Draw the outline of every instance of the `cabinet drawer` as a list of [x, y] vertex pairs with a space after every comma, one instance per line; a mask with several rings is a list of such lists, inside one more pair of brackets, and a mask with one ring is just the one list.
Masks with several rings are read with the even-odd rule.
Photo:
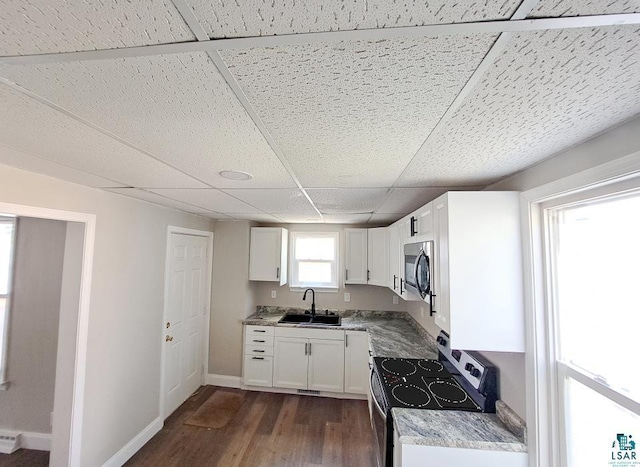
[[344, 341], [344, 330], [323, 329], [303, 328], [277, 327], [276, 330], [276, 336], [281, 337], [310, 338], [320, 339], [337, 340]]
[[273, 387], [273, 357], [269, 356], [261, 357], [262, 356], [245, 355], [244, 360], [244, 374], [243, 381], [245, 385], [253, 386]]
[[246, 344], [245, 347], [245, 355], [266, 356], [273, 356], [273, 346], [258, 345], [254, 345]]
[[245, 338], [245, 345], [249, 345], [264, 346], [272, 347], [274, 340], [274, 336], [263, 335], [257, 334], [251, 335], [247, 334]]
[[245, 335], [247, 339], [247, 343], [250, 343], [252, 338], [261, 339], [267, 337], [271, 337], [271, 346], [272, 344], [272, 339], [274, 335], [275, 326], [263, 326], [245, 325]]

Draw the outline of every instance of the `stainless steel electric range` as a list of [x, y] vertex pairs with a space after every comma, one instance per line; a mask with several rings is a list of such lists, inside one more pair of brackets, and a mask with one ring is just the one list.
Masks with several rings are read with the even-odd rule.
[[458, 410], [495, 413], [495, 404], [497, 397], [497, 368], [477, 353], [450, 348], [448, 335], [442, 331], [437, 339], [438, 349], [438, 360], [423, 359], [374, 357], [371, 374], [371, 387], [372, 403], [376, 406], [371, 409], [372, 423], [378, 445], [378, 461], [381, 466], [389, 467], [393, 466], [393, 423], [391, 409], [396, 407], [401, 408], [441, 410]]

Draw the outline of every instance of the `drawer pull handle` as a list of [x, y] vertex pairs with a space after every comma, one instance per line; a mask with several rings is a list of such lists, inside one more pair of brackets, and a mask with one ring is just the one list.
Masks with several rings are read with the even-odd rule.
[[252, 357], [253, 360], [264, 360], [264, 358], [262, 357]]
[[254, 339], [253, 342], [261, 343], [265, 343], [267, 341], [263, 340], [258, 340]]
[[263, 330], [253, 330], [253, 332], [265, 333], [267, 331]]
[[266, 351], [264, 350], [255, 350], [254, 348], [254, 352], [259, 353], [263, 353]]

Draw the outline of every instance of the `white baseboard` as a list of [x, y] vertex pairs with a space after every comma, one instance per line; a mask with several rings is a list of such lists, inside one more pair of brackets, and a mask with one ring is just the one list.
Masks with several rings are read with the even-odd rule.
[[35, 433], [27, 432], [23, 432], [20, 436], [20, 446], [25, 449], [39, 450], [44, 451], [51, 451], [51, 434]]
[[163, 420], [159, 417], [154, 420], [104, 464], [103, 467], [119, 467], [123, 465], [157, 433], [163, 428]]
[[207, 374], [205, 377], [205, 384], [223, 387], [238, 388], [242, 388], [242, 378], [237, 376], [232, 376], [213, 374]]
[[51, 451], [51, 434], [27, 432], [18, 432], [0, 431], [0, 453], [6, 454], [10, 454], [21, 448], [34, 450]]

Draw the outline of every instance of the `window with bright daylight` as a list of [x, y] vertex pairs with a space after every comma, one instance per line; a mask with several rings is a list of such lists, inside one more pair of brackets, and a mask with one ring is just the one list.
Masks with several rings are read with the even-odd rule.
[[15, 218], [11, 217], [0, 217], [0, 389], [6, 382], [6, 354], [7, 349], [9, 300], [12, 270], [13, 246], [14, 240]]
[[290, 267], [291, 273], [290, 287], [312, 287], [334, 289], [338, 289], [338, 270], [339, 232], [312, 233], [308, 232], [290, 232], [291, 242], [291, 263]]
[[547, 251], [549, 262], [552, 319], [555, 342], [560, 433], [560, 454], [563, 464], [572, 467], [595, 465], [615, 465], [640, 453], [640, 446], [635, 449], [640, 437], [640, 372], [637, 367], [640, 360], [640, 228], [640, 193], [635, 193], [588, 200], [569, 205], [546, 208], [550, 239]]

